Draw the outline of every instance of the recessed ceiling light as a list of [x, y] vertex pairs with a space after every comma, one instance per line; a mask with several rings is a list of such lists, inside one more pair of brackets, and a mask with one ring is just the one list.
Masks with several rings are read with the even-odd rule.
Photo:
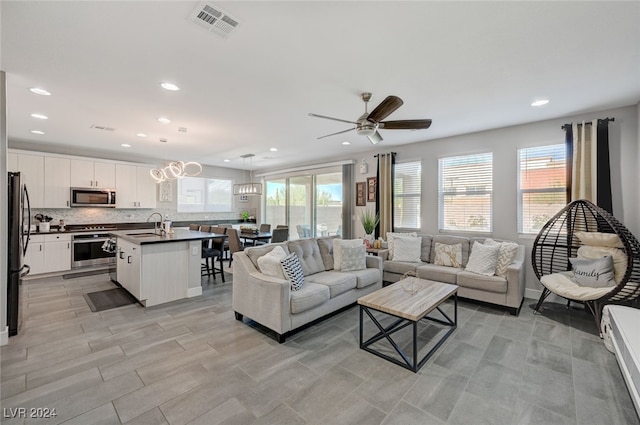
[[125, 143], [124, 143], [120, 145], [123, 147], [128, 148], [132, 147], [130, 146], [132, 145]]
[[30, 91], [36, 94], [46, 96], [48, 96], [52, 94], [46, 90], [41, 88], [33, 87], [34, 88], [30, 88]]
[[39, 130], [31, 130], [30, 132], [33, 134], [44, 135], [45, 133], [43, 131]]
[[160, 117], [157, 119], [160, 123], [167, 124], [171, 122], [171, 120], [166, 117]]
[[34, 113], [30, 115], [32, 116], [31, 117], [39, 119], [43, 119], [44, 120], [48, 119], [48, 116], [42, 114]]
[[227, 163], [231, 161], [230, 159], [224, 159], [223, 161]]
[[350, 143], [351, 142], [346, 141], [342, 142], [342, 145], [350, 145]]
[[273, 152], [277, 152], [278, 150], [278, 149], [274, 147], [269, 149], [271, 150], [269, 151]]
[[136, 136], [144, 138], [145, 137], [147, 137], [147, 134], [143, 133], [137, 133]]
[[176, 85], [172, 83], [167, 82], [163, 82], [162, 84], [161, 82], [161, 87], [167, 90], [172, 91], [177, 91], [181, 89]]
[[549, 102], [549, 100], [547, 99], [539, 99], [541, 100], [537, 100], [531, 103], [531, 106], [536, 107], [542, 106], [548, 104]]

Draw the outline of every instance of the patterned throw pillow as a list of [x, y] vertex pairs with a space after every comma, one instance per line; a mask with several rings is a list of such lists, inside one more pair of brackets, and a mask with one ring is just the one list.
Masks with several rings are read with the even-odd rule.
[[388, 258], [393, 258], [394, 252], [394, 240], [395, 236], [403, 236], [416, 237], [418, 233], [414, 232], [387, 232], [386, 237], [387, 235], [388, 253]]
[[357, 247], [343, 247], [342, 257], [342, 271], [349, 271], [362, 270], [366, 269], [366, 247], [362, 244]]
[[462, 267], [462, 244], [455, 244], [451, 245], [438, 243], [436, 241], [435, 246], [435, 253], [434, 264], [444, 266], [460, 268]]
[[515, 242], [511, 242], [507, 241], [503, 242], [498, 242], [492, 239], [488, 238], [484, 240], [484, 245], [494, 245], [500, 247], [498, 258], [496, 265], [496, 269], [495, 274], [497, 276], [506, 277], [507, 270], [510, 265], [517, 254], [519, 247]]
[[603, 287], [615, 286], [613, 260], [611, 256], [607, 256], [595, 259], [569, 258], [574, 272], [573, 280], [580, 286], [592, 287], [596, 288]]
[[300, 290], [304, 284], [304, 277], [301, 264], [298, 257], [295, 253], [292, 253], [282, 260], [281, 259], [281, 263], [285, 278], [291, 283], [291, 290], [294, 291]]
[[487, 276], [493, 276], [495, 273], [500, 250], [500, 245], [484, 245], [475, 240], [465, 270], [470, 272]]
[[333, 239], [333, 246], [334, 266], [334, 270], [338, 271], [342, 270], [343, 258], [343, 248], [355, 248], [360, 246], [364, 246], [362, 240], [360, 239], [345, 240], [341, 239]]
[[409, 262], [421, 262], [421, 257], [422, 237], [397, 236], [397, 235], [393, 238], [394, 242], [394, 248], [392, 260], [394, 261]]

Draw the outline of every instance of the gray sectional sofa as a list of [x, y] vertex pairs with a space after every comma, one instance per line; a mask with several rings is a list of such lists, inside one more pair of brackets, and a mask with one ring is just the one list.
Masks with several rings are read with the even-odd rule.
[[[385, 282], [395, 282], [401, 279], [405, 272], [414, 272], [420, 278], [459, 285], [457, 296], [507, 307], [512, 314], [517, 315], [524, 299], [525, 283], [525, 247], [519, 244], [515, 258], [508, 267], [505, 276], [487, 276], [474, 273], [465, 270], [474, 241], [484, 243], [485, 238], [474, 238], [459, 236], [419, 234], [422, 238], [422, 243], [420, 256], [421, 262], [412, 262], [392, 261], [388, 256], [388, 251], [384, 250], [380, 254], [384, 261], [384, 271], [383, 278]], [[462, 268], [449, 267], [433, 264], [435, 253], [435, 242], [449, 245], [462, 243]]]
[[[374, 256], [365, 256], [366, 266], [365, 270], [343, 271], [334, 270], [333, 251], [333, 237], [298, 239], [297, 240], [246, 248], [243, 252], [234, 253], [232, 306], [237, 320], [242, 320], [246, 317], [275, 332], [278, 342], [284, 342], [288, 335], [305, 325], [355, 303], [358, 298], [382, 287], [382, 259]], [[305, 282], [299, 291], [291, 291], [291, 283], [287, 280], [262, 273], [258, 265], [258, 259], [273, 250], [277, 246], [282, 247], [287, 254], [295, 252], [300, 260]]]

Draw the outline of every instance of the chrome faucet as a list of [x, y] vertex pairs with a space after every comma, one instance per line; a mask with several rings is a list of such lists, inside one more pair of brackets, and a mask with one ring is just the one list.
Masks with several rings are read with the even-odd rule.
[[153, 212], [147, 219], [146, 221], [149, 222], [151, 218], [155, 215], [159, 215], [160, 219], [159, 221], [154, 221], [154, 234], [159, 235], [163, 235], [165, 232], [163, 228], [157, 224], [162, 223], [163, 217], [161, 213], [157, 212]]

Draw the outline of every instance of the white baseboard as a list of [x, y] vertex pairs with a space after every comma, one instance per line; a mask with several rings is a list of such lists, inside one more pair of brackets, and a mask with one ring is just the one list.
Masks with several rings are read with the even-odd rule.
[[7, 326], [0, 333], [0, 346], [7, 345], [9, 336], [8, 335], [8, 326]]
[[199, 296], [203, 295], [202, 294], [202, 288], [201, 286], [197, 286], [199, 287], [189, 288], [188, 289], [187, 297], [189, 298]]

